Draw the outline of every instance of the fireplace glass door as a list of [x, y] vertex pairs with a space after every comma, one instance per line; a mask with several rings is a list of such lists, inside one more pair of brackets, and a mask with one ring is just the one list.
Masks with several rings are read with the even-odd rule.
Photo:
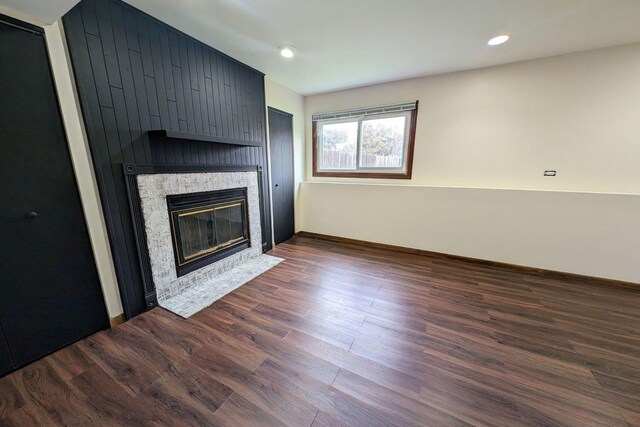
[[243, 249], [248, 247], [249, 236], [247, 218], [247, 203], [244, 190], [236, 189], [234, 193], [224, 189], [220, 192], [199, 193], [181, 196], [169, 196], [168, 200], [177, 271], [179, 276], [193, 270], [190, 266], [194, 265], [198, 268], [236, 252], [232, 249]]
[[211, 253], [238, 242], [246, 238], [243, 223], [243, 200], [223, 205], [179, 213], [178, 218], [178, 228], [180, 232], [180, 238], [181, 252], [185, 261]]

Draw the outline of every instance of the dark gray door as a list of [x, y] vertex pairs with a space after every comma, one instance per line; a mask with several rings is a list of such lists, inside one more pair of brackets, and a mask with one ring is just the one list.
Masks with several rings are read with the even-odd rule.
[[107, 326], [108, 321], [58, 105], [44, 38], [38, 30], [16, 28], [21, 24], [11, 21], [8, 25], [0, 16], [0, 281], [0, 322], [14, 367], [19, 367]]
[[2, 326], [0, 324], [0, 377], [8, 372], [10, 372], [13, 367], [13, 364], [11, 360], [7, 344], [2, 330]]
[[294, 182], [292, 115], [288, 113], [269, 107], [268, 112], [271, 167], [273, 208], [274, 238], [276, 244], [283, 242], [293, 236], [295, 232], [294, 219]]

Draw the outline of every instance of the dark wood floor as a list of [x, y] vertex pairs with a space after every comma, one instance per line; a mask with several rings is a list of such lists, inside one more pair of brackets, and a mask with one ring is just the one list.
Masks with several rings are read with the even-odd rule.
[[585, 426], [640, 425], [640, 290], [565, 279], [435, 257], [400, 253], [296, 237], [272, 251], [286, 261], [186, 321], [158, 308], [111, 330], [100, 332], [0, 380], [0, 425], [315, 425], [419, 425], [442, 426], [473, 425], [566, 425]]

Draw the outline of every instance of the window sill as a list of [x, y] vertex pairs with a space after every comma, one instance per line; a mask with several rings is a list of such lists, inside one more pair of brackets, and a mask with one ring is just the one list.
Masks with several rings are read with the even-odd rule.
[[314, 169], [313, 174], [314, 177], [326, 177], [349, 178], [365, 178], [376, 179], [411, 179], [411, 171], [393, 173], [385, 172], [346, 172], [324, 171], [315, 171]]

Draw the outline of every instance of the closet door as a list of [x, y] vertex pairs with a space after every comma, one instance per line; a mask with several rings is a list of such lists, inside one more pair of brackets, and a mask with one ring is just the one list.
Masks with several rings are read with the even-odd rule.
[[9, 372], [10, 372], [13, 366], [10, 356], [7, 344], [2, 330], [2, 326], [0, 324], [0, 377]]
[[0, 17], [0, 152], [0, 322], [13, 363], [17, 368], [107, 326], [108, 320], [59, 109], [43, 33], [17, 22]]
[[274, 240], [276, 244], [280, 243], [292, 237], [295, 233], [294, 216], [294, 182], [293, 149], [292, 115], [288, 113], [269, 107], [268, 112], [269, 132], [271, 167], [273, 208]]

